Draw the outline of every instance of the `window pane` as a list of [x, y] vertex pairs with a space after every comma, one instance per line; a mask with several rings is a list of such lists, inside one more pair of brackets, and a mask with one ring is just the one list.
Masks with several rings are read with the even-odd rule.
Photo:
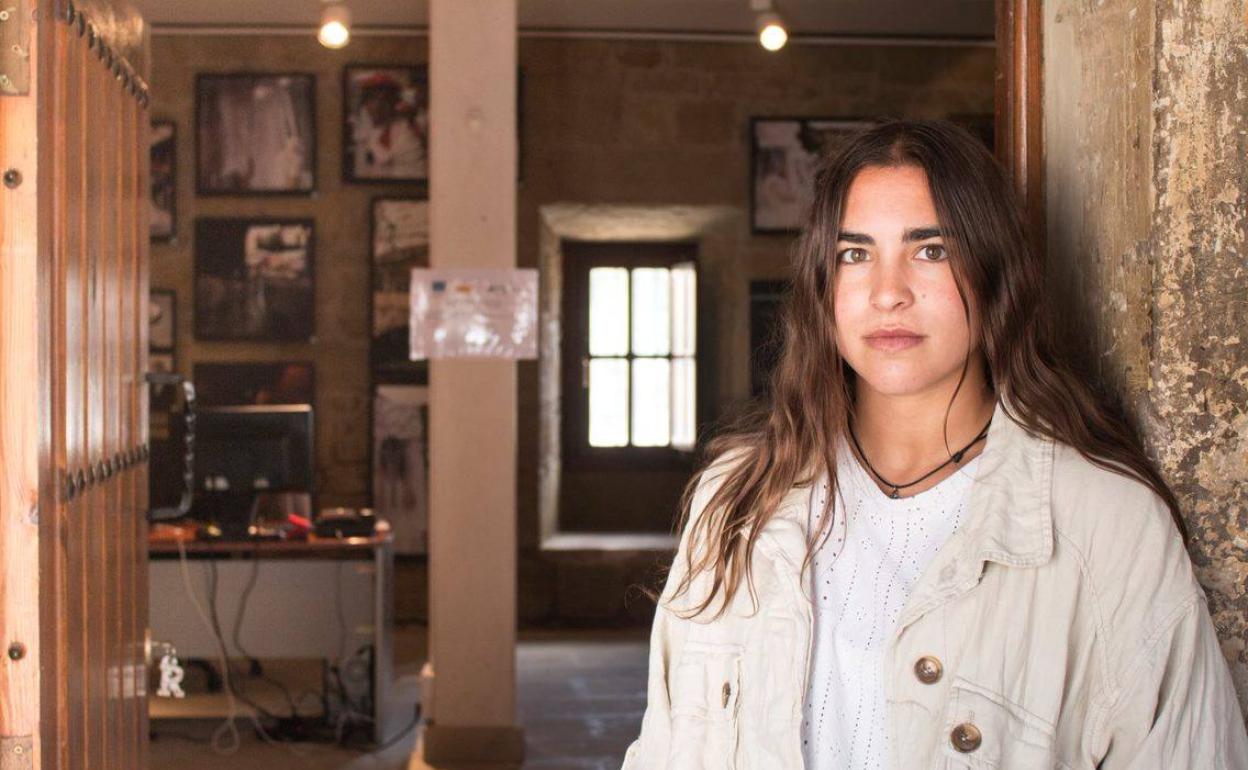
[[635, 268], [632, 272], [632, 347], [634, 355], [668, 355], [670, 350], [670, 271], [666, 268]]
[[593, 268], [589, 271], [590, 285], [590, 354], [609, 356], [625, 355], [628, 351], [628, 270], [624, 268]]
[[629, 388], [628, 374], [629, 366], [627, 359], [591, 359], [589, 385], [589, 442], [591, 446], [601, 447], [624, 446], [628, 445], [628, 410]]
[[669, 442], [670, 410], [670, 363], [668, 359], [652, 358], [638, 358], [633, 363], [632, 445], [637, 446], [667, 446]]
[[691, 358], [672, 359], [672, 408], [671, 445], [676, 448], [687, 450], [692, 449], [695, 443], [696, 381], [696, 361]]
[[672, 355], [696, 355], [696, 273], [692, 262], [677, 264], [671, 271], [672, 323]]

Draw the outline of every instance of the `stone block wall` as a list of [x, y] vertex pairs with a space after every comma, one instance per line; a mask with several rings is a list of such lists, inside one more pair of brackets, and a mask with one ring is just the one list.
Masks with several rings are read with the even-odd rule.
[[[176, 121], [178, 129], [178, 239], [151, 249], [152, 286], [176, 289], [179, 301], [177, 364], [188, 375], [195, 361], [306, 359], [316, 362], [318, 433], [316, 459], [321, 506], [369, 504], [368, 455], [368, 202], [379, 194], [411, 194], [403, 185], [345, 184], [341, 177], [341, 70], [346, 63], [413, 63], [427, 61], [427, 39], [357, 36], [345, 50], [328, 52], [311, 37], [158, 34], [152, 36], [152, 117]], [[992, 113], [994, 52], [989, 46], [792, 45], [776, 56], [751, 43], [624, 41], [523, 38], [518, 51], [523, 79], [517, 261], [528, 268], [539, 264], [542, 207], [557, 204], [729, 206], [741, 210], [737, 283], [785, 275], [790, 237], [751, 235], [748, 230], [750, 116], [930, 116]], [[192, 339], [192, 223], [195, 216], [269, 216], [312, 216], [316, 221], [317, 338], [309, 344], [200, 343]], [[310, 198], [197, 198], [194, 194], [194, 79], [196, 72], [293, 71], [317, 74], [318, 193]], [[520, 605], [522, 622], [647, 623], [617, 589], [644, 579], [670, 555], [654, 552], [552, 556], [540, 549], [539, 484], [540, 380], [537, 362], [519, 363], [518, 519], [521, 567]], [[748, 373], [723, 390], [721, 409], [748, 394]], [[420, 590], [419, 564], [401, 569], [399, 591]], [[420, 600], [399, 598], [400, 617], [421, 617]], [[722, 366], [747, 372], [748, 360], [739, 352]], [[603, 494], [619, 494], [609, 483], [599, 486]]]

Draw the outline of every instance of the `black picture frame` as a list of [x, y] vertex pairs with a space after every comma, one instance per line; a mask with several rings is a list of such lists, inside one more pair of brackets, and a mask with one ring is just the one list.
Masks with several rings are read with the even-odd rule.
[[174, 289], [153, 288], [149, 289], [149, 351], [154, 352], [172, 352], [176, 350], [177, 334], [177, 295]]
[[774, 368], [778, 365], [783, 345], [783, 329], [780, 315], [786, 295], [792, 286], [789, 280], [754, 280], [749, 283], [750, 366], [751, 398], [761, 398], [766, 394]]
[[205, 341], [254, 341], [295, 342], [311, 340], [315, 333], [315, 224], [311, 218], [220, 218], [202, 217], [195, 220], [194, 255], [194, 321], [195, 339]]
[[[195, 166], [197, 194], [201, 196], [309, 196], [315, 194], [317, 173], [316, 77], [313, 73], [290, 72], [275, 73], [231, 72], [229, 73], [197, 73], [195, 85]], [[298, 167], [293, 174], [299, 180], [286, 184], [241, 182], [232, 168], [249, 167], [251, 174], [258, 174], [257, 161], [263, 161], [266, 177], [282, 173], [276, 164], [290, 164], [292, 154], [297, 156]], [[228, 152], [224, 131], [228, 125], [235, 134], [234, 145], [254, 155], [245, 159], [221, 160]], [[229, 89], [234, 89], [235, 101], [228, 118], [221, 115], [226, 109], [219, 103]], [[271, 90], [285, 89], [290, 99], [290, 104], [282, 104], [280, 98], [272, 96]], [[258, 113], [262, 104], [268, 112], [280, 113], [262, 120]], [[251, 103], [237, 93], [251, 91]], [[295, 136], [280, 133], [294, 129]], [[253, 122], [242, 121], [245, 116]]]
[[198, 404], [205, 407], [228, 406], [252, 406], [282, 404], [314, 404], [316, 389], [315, 363], [307, 359], [271, 361], [197, 361], [193, 366], [193, 380], [196, 384]]
[[177, 235], [177, 124], [172, 120], [152, 120], [150, 127], [149, 147], [150, 151], [149, 238], [151, 242], [173, 242]]
[[[385, 195], [373, 197], [370, 207], [369, 247], [370, 269], [369, 314], [370, 322], [370, 368], [374, 384], [428, 384], [428, 361], [411, 361], [407, 354], [410, 349], [410, 327], [405, 316], [402, 323], [386, 321], [386, 295], [406, 298], [410, 290], [410, 274], [413, 267], [429, 267], [428, 218], [428, 199], [419, 197]], [[390, 254], [381, 248], [383, 241], [380, 220], [386, 205], [410, 206], [424, 209], [423, 243], [418, 230], [398, 240]], [[405, 299], [395, 307], [397, 312], [405, 312], [409, 304]]]
[[[351, 63], [344, 66], [342, 77], [342, 146], [343, 180], [347, 183], [387, 184], [402, 183], [417, 186], [416, 193], [423, 196], [428, 194], [429, 132], [429, 91], [428, 68], [426, 64], [403, 65], [389, 64]], [[386, 140], [394, 145], [404, 141], [419, 142], [418, 158], [408, 161], [413, 173], [383, 173], [379, 162], [375, 171], [360, 167], [370, 149], [361, 145], [362, 138], [370, 133], [370, 115], [364, 114], [364, 91], [372, 87], [380, 94], [391, 93], [398, 103], [390, 107], [395, 119], [390, 122], [397, 129]], [[371, 86], [365, 83], [372, 77], [379, 82]]]
[[[751, 118], [749, 131], [751, 151], [749, 185], [751, 231], [755, 234], [792, 234], [800, 232], [813, 190], [813, 175], [820, 159], [833, 150], [835, 141], [877, 124], [876, 119], [856, 117], [767, 116]], [[760, 145], [760, 134], [769, 134]]]
[[[171, 409], [177, 398], [179, 387], [174, 385], [154, 384], [150, 386], [150, 406], [153, 411], [158, 413], [167, 412]], [[173, 349], [168, 351], [148, 351], [148, 371], [154, 373], [174, 373], [178, 372], [176, 353]]]

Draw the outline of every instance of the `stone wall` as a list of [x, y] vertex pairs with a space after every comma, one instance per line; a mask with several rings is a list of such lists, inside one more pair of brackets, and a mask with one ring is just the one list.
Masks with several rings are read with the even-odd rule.
[[[153, 36], [152, 116], [177, 122], [179, 146], [178, 240], [152, 248], [152, 286], [177, 289], [179, 301], [178, 369], [189, 374], [195, 361], [309, 359], [317, 363], [318, 477], [321, 505], [364, 505], [369, 502], [367, 357], [368, 221], [372, 196], [411, 193], [400, 185], [345, 185], [341, 179], [341, 75], [345, 63], [413, 63], [427, 60], [427, 39], [357, 37], [341, 52], [326, 51], [310, 37], [177, 35]], [[518, 264], [538, 266], [543, 207], [553, 204], [728, 206], [738, 209], [739, 274], [721, 279], [745, 287], [750, 279], [783, 277], [791, 239], [783, 236], [751, 236], [747, 227], [750, 116], [929, 116], [992, 113], [994, 51], [987, 47], [899, 46], [791, 46], [776, 56], [751, 43], [588, 41], [524, 38], [518, 51], [523, 74], [521, 178], [518, 208]], [[313, 343], [288, 345], [195, 342], [191, 333], [192, 223], [194, 216], [259, 216], [313, 216], [317, 223], [317, 338]], [[318, 175], [315, 198], [198, 198], [194, 196], [193, 109], [195, 73], [243, 70], [317, 73]], [[520, 618], [527, 623], [557, 620], [586, 623], [647, 622], [646, 611], [624, 605], [625, 589], [671, 556], [656, 551], [605, 556], [590, 551], [551, 556], [540, 550], [539, 491], [540, 378], [537, 362], [519, 363], [518, 525], [521, 554]], [[740, 372], [730, 387], [716, 388], [723, 409], [748, 393], [748, 347], [735, 345], [737, 360], [721, 361], [721, 370]], [[424, 584], [417, 567], [405, 566], [398, 592], [400, 617], [423, 616], [423, 591], [404, 588]], [[598, 480], [592, 488], [612, 497], [636, 487], [636, 480]], [[662, 524], [675, 509], [655, 511]]]
[[1149, 448], [1181, 502], [1192, 537], [1189, 547], [1242, 700], [1248, 709], [1248, 433], [1248, 229], [1244, 215], [1248, 178], [1248, 140], [1243, 119], [1248, 110], [1248, 23], [1242, 2], [1229, 0], [1144, 2], [1136, 0], [1062, 0], [1045, 4], [1046, 165], [1051, 270], [1072, 335], [1093, 329], [1087, 352], [1106, 380], [1125, 392], [1140, 421]]

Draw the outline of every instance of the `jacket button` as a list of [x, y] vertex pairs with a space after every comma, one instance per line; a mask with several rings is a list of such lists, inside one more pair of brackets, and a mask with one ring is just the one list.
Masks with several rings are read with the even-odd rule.
[[722, 707], [726, 708], [730, 699], [731, 691], [731, 686], [729, 682], [725, 682], [722, 689]]
[[951, 734], [951, 742], [956, 750], [963, 753], [968, 753], [974, 751], [981, 745], [982, 739], [982, 735], [979, 729], [974, 725], [970, 723], [962, 723], [955, 727]]
[[940, 680], [943, 672], [943, 668], [939, 659], [933, 656], [923, 656], [918, 659], [914, 666], [915, 675], [923, 684], [933, 684]]

